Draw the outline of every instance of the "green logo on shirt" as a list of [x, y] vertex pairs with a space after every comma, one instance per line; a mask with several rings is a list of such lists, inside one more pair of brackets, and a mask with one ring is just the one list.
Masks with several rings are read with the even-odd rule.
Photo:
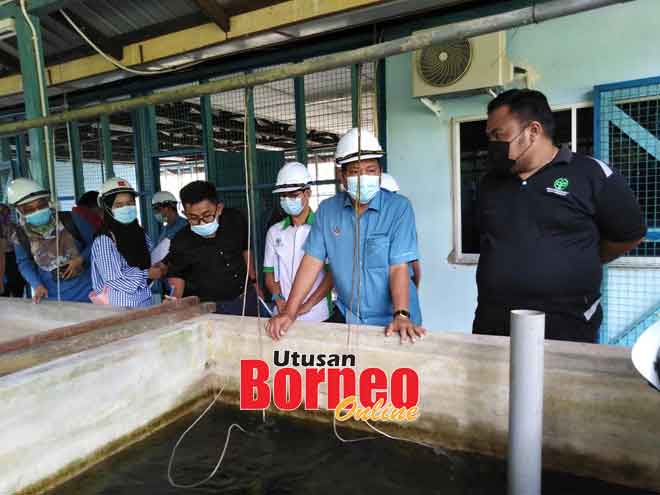
[[567, 189], [569, 185], [569, 180], [566, 178], [559, 178], [555, 180], [553, 187], [558, 190], [563, 191]]

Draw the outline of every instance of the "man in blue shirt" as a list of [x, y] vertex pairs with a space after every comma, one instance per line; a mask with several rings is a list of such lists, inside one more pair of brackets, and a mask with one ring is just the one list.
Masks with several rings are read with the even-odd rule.
[[49, 203], [49, 193], [35, 182], [24, 178], [18, 178], [8, 184], [8, 201], [19, 211], [19, 224], [16, 228], [12, 237], [19, 271], [32, 288], [34, 302], [38, 303], [43, 298], [67, 301], [90, 302], [88, 295], [91, 291], [90, 256], [93, 234], [92, 227], [76, 213], [60, 212], [57, 216]]
[[172, 240], [177, 233], [182, 229], [187, 226], [188, 222], [177, 213], [177, 201], [174, 195], [167, 191], [161, 191], [154, 194], [152, 201], [152, 206], [156, 220], [163, 225], [159, 238], [157, 240], [156, 245], [166, 238]]
[[384, 154], [376, 138], [367, 130], [352, 129], [338, 143], [335, 159], [342, 168], [342, 181], [346, 191], [324, 201], [320, 205], [304, 249], [305, 253], [284, 311], [269, 321], [267, 329], [272, 338], [281, 339], [295, 319], [297, 312], [327, 260], [334, 279], [337, 298], [335, 313], [330, 321], [385, 326], [387, 335], [399, 332], [402, 342], [409, 339], [413, 342], [424, 334], [416, 287], [410, 276], [408, 264], [419, 258], [414, 215], [408, 198], [380, 189], [381, 168], [378, 160]]

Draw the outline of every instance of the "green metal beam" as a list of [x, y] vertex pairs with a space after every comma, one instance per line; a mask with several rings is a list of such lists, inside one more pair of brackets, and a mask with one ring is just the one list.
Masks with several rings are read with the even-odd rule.
[[[256, 201], [255, 195], [259, 194], [255, 186], [258, 180], [258, 171], [256, 139], [256, 125], [254, 105], [254, 94], [252, 86], [245, 89], [245, 93], [247, 112], [247, 141], [248, 179], [248, 183], [250, 199], [250, 220], [252, 227], [252, 260], [259, 260], [262, 252], [257, 233], [261, 230], [261, 215], [256, 205], [262, 203]], [[258, 264], [255, 268], [258, 277], [261, 275]]]
[[296, 134], [297, 156], [297, 160], [303, 164], [307, 164], [307, 140], [306, 117], [305, 94], [304, 76], [300, 76], [295, 78], [294, 79], [294, 88], [296, 120]]
[[[205, 171], [206, 179], [218, 188], [217, 180], [216, 155], [213, 137], [214, 137], [212, 108], [211, 99], [209, 95], [200, 96], [201, 112], [202, 134], [205, 163]], [[200, 81], [201, 84], [207, 81]]]
[[79, 126], [77, 122], [69, 122], [67, 125], [67, 131], [70, 151], [74, 182], [74, 193], [76, 201], [85, 193], [84, 178], [84, 173], [81, 149]]
[[100, 118], [100, 129], [102, 141], [103, 155], [105, 178], [106, 180], [115, 176], [112, 157], [112, 147], [110, 123], [108, 115], [102, 115]]
[[[27, 119], [45, 116], [42, 110], [41, 92], [46, 92], [46, 87], [40, 88], [39, 79], [41, 77], [45, 85], [46, 78], [44, 70], [43, 48], [39, 20], [36, 16], [29, 16], [36, 32], [38, 49], [35, 54], [33, 42], [33, 36], [31, 28], [22, 16], [16, 16], [16, 32], [22, 76], [25, 105], [25, 114]], [[29, 130], [31, 177], [45, 188], [54, 189], [54, 182], [49, 177], [49, 167], [46, 150], [46, 136], [44, 128], [33, 128]], [[45, 114], [48, 114], [48, 104], [46, 100]], [[56, 198], [56, 192], [51, 190], [51, 194]], [[52, 133], [49, 137], [52, 146]]]
[[351, 66], [351, 93], [352, 115], [352, 127], [358, 127], [359, 118], [360, 104], [359, 99], [360, 91], [359, 93], [360, 74], [361, 68], [360, 64], [355, 64]]

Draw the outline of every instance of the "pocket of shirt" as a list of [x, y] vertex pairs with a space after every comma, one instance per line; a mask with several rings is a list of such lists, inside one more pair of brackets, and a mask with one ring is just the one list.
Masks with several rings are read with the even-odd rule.
[[366, 238], [366, 251], [365, 255], [366, 267], [369, 269], [381, 269], [388, 268], [389, 264], [389, 237], [385, 234], [381, 234]]

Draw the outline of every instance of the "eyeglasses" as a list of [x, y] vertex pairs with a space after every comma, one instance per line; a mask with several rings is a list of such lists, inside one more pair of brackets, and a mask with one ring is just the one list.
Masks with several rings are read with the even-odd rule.
[[202, 223], [210, 223], [214, 221], [216, 216], [216, 213], [210, 213], [200, 217], [193, 215], [187, 215], [188, 222], [192, 225], [199, 225]]

